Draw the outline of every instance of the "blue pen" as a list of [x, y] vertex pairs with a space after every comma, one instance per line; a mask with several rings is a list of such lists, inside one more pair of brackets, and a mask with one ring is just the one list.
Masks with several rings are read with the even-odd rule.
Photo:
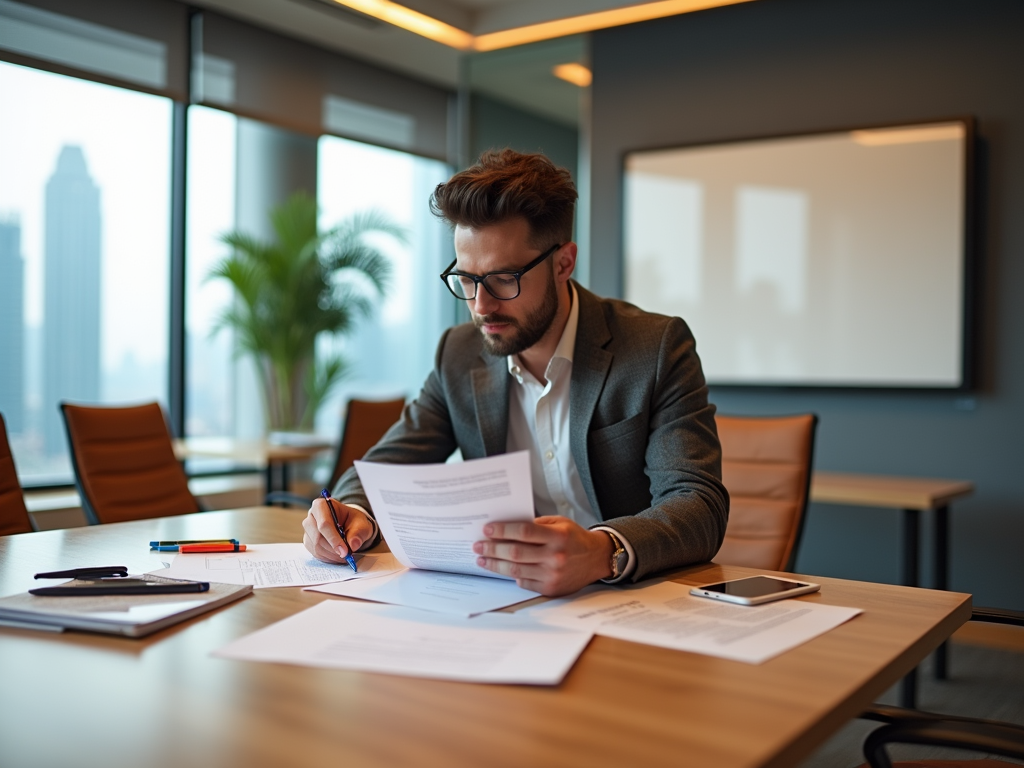
[[345, 533], [339, 522], [328, 491], [327, 489], [322, 489], [321, 495], [326, 501], [335, 526], [345, 545], [348, 550], [348, 553], [345, 558], [352, 570], [357, 573], [358, 569]]

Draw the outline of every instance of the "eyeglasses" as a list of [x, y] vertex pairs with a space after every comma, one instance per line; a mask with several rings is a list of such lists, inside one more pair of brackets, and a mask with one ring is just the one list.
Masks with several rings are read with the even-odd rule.
[[512, 300], [520, 295], [520, 279], [524, 274], [540, 264], [565, 244], [556, 244], [518, 271], [501, 271], [491, 272], [484, 275], [475, 275], [452, 270], [457, 261], [452, 262], [440, 276], [452, 294], [457, 298], [469, 301], [477, 297], [478, 286], [481, 282], [489, 294], [498, 300]]

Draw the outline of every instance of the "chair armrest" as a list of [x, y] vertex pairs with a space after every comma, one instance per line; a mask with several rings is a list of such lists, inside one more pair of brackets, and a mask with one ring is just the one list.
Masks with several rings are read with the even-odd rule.
[[1024, 612], [1000, 609], [979, 607], [975, 607], [972, 612], [971, 620], [1013, 625], [1024, 627]]
[[863, 746], [864, 755], [871, 768], [893, 768], [884, 746], [890, 743], [916, 744], [966, 749], [1013, 758], [1024, 758], [1024, 727], [992, 721], [944, 718], [928, 714], [927, 719], [910, 719], [882, 726], [868, 735]]

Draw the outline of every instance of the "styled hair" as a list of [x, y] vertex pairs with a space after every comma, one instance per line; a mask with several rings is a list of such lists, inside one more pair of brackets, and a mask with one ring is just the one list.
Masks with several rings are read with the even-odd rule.
[[510, 149], [484, 151], [477, 164], [454, 175], [446, 182], [437, 185], [430, 199], [430, 210], [434, 215], [447, 221], [452, 227], [461, 226], [474, 229], [518, 218], [525, 219], [529, 226], [531, 243], [540, 249], [572, 240], [574, 209], [578, 195], [570, 174], [566, 169], [558, 167], [543, 154], [523, 154]]

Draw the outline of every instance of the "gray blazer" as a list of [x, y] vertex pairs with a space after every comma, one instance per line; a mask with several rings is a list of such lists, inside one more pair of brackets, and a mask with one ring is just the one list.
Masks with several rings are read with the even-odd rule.
[[[721, 481], [721, 451], [711, 404], [692, 334], [682, 319], [648, 313], [622, 301], [600, 298], [576, 284], [579, 320], [570, 387], [571, 450], [590, 505], [603, 524], [620, 532], [631, 544], [638, 559], [633, 581], [662, 570], [710, 560], [721, 546], [728, 517], [728, 495]], [[366, 455], [364, 460], [388, 463], [442, 463], [457, 447], [467, 460], [506, 452], [510, 376], [505, 358], [493, 356], [484, 349], [479, 331], [469, 322], [446, 330], [438, 345], [434, 367], [418, 397], [406, 406], [402, 417]], [[353, 467], [341, 477], [332, 494], [341, 501], [371, 508]]]

